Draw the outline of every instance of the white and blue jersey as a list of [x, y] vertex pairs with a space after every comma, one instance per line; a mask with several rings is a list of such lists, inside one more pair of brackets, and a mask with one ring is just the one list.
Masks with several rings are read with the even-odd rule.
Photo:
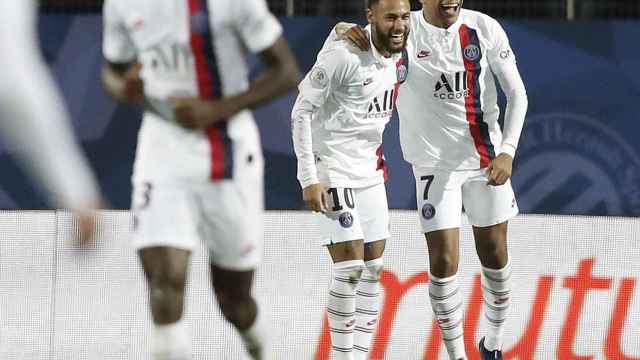
[[148, 106], [139, 135], [133, 181], [175, 182], [194, 181], [198, 182], [231, 178], [248, 163], [262, 163], [259, 134], [251, 113], [246, 109], [222, 125], [211, 127], [203, 131], [186, 130], [172, 120], [172, 112], [167, 100], [171, 97], [199, 97], [205, 99], [218, 99], [245, 92], [249, 87], [248, 53], [258, 53], [272, 46], [282, 34], [282, 29], [276, 18], [270, 13], [264, 0], [105, 0], [103, 13], [104, 27], [103, 53], [106, 59], [113, 63], [125, 63], [137, 61], [143, 65], [141, 74]]
[[[397, 104], [400, 120], [400, 139], [405, 159], [415, 166], [459, 170], [484, 169], [497, 154], [504, 152], [513, 156], [516, 150], [526, 111], [526, 94], [517, 70], [515, 56], [504, 31], [498, 22], [487, 15], [474, 11], [462, 9], [457, 21], [445, 30], [430, 24], [425, 20], [422, 10], [412, 12], [408, 49], [409, 56], [407, 81], [400, 88]], [[498, 123], [499, 112], [494, 74], [498, 79], [509, 100], [505, 121], [504, 135]], [[510, 98], [511, 93], [518, 95]]]

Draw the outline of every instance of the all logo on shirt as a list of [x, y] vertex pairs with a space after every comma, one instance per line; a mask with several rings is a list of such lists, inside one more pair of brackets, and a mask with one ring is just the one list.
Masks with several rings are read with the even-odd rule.
[[393, 100], [394, 96], [394, 89], [389, 89], [382, 94], [375, 97], [370, 104], [368, 109], [367, 118], [386, 118], [391, 116], [393, 112], [394, 108]]
[[451, 74], [442, 73], [439, 80], [436, 84], [434, 90], [434, 97], [441, 100], [451, 100], [460, 99], [469, 96], [470, 93], [468, 89], [468, 71], [462, 71]]

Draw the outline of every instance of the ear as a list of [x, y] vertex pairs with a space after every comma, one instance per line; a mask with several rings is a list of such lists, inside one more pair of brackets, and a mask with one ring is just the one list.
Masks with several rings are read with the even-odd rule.
[[366, 10], [366, 14], [367, 20], [369, 24], [373, 24], [375, 18], [374, 15], [374, 10], [367, 8]]

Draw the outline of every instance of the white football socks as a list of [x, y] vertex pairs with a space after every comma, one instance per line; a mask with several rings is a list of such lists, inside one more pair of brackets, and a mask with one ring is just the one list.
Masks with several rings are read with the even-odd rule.
[[442, 334], [442, 338], [447, 349], [450, 358], [455, 360], [462, 359], [467, 359], [465, 351], [463, 332], [463, 318], [462, 297], [459, 291], [459, 286], [457, 278], [457, 274], [446, 278], [438, 278], [430, 274], [429, 283], [429, 296], [436, 320]]
[[177, 323], [159, 325], [155, 324], [152, 330], [151, 345], [152, 360], [192, 360], [190, 337], [186, 327], [180, 319]]
[[510, 304], [511, 290], [511, 264], [509, 260], [506, 266], [501, 269], [496, 269], [482, 268], [482, 291], [485, 308], [485, 317], [488, 323], [488, 331], [485, 337], [484, 347], [488, 350], [502, 350], [502, 346], [504, 327]]
[[363, 260], [351, 260], [334, 263], [333, 268], [333, 279], [330, 288], [327, 309], [332, 345], [332, 354], [334, 360], [353, 360], [353, 353], [354, 337], [353, 332], [355, 327], [356, 295], [356, 288], [359, 282], [364, 266]]
[[373, 335], [377, 327], [379, 308], [379, 301], [380, 285], [379, 281], [380, 275], [383, 265], [383, 258], [377, 258], [364, 262], [365, 266], [356, 291], [356, 325], [354, 335], [354, 360], [366, 360]]

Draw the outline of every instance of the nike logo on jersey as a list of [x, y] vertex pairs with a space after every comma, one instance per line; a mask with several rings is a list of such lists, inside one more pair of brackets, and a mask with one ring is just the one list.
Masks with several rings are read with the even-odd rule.
[[368, 78], [364, 81], [363, 86], [366, 86], [374, 82], [374, 79], [372, 78]]
[[427, 50], [422, 50], [417, 54], [417, 58], [421, 59], [424, 58], [425, 58], [431, 55], [431, 52]]

